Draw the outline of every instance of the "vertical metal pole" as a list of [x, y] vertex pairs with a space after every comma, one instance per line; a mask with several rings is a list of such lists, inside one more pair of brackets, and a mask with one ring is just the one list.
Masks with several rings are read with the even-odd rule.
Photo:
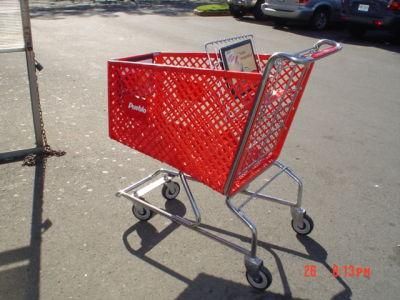
[[258, 241], [257, 236], [257, 229], [254, 223], [241, 211], [232, 204], [231, 199], [230, 197], [226, 197], [226, 204], [228, 207], [242, 222], [248, 226], [251, 231], [252, 235], [251, 242], [250, 258], [256, 258], [257, 244]]
[[44, 144], [42, 131], [41, 120], [40, 101], [37, 80], [35, 62], [35, 56], [33, 51], [33, 47], [31, 29], [29, 6], [28, 0], [20, 0], [21, 18], [22, 20], [23, 34], [25, 46], [25, 50], [27, 63], [27, 69], [29, 82], [31, 101], [33, 120], [36, 142], [36, 146], [40, 148], [44, 148]]

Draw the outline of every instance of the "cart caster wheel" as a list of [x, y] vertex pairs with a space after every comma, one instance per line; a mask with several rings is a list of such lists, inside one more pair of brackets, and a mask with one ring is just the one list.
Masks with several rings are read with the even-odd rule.
[[154, 212], [147, 208], [136, 205], [133, 205], [132, 207], [132, 211], [135, 217], [140, 220], [142, 221], [146, 221], [150, 219], [154, 214]]
[[272, 281], [272, 276], [268, 269], [263, 266], [262, 265], [256, 278], [252, 277], [248, 271], [246, 273], [246, 278], [250, 285], [254, 288], [258, 290], [263, 291], [269, 287], [271, 285]]
[[176, 182], [171, 181], [169, 182], [164, 184], [162, 188], [162, 196], [167, 200], [171, 200], [176, 199], [180, 192], [180, 185]]
[[294, 221], [292, 220], [291, 224], [294, 231], [299, 234], [302, 235], [308, 235], [313, 230], [314, 224], [312, 218], [305, 214], [303, 216], [303, 225], [301, 226], [296, 226], [294, 225]]

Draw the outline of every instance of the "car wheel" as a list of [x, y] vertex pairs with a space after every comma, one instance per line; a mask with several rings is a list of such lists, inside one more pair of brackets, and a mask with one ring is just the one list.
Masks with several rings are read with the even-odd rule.
[[329, 10], [325, 8], [318, 8], [314, 13], [311, 19], [311, 25], [314, 29], [319, 30], [324, 30], [328, 26], [330, 14]]
[[259, 21], [266, 20], [267, 18], [267, 17], [263, 12], [261, 8], [261, 6], [264, 2], [264, 0], [258, 0], [254, 8], [253, 9], [253, 14], [256, 20], [261, 20]]
[[229, 10], [231, 14], [234, 18], [241, 18], [245, 15], [245, 11], [242, 7], [235, 5], [229, 5]]
[[355, 38], [361, 38], [365, 35], [366, 31], [366, 29], [362, 27], [349, 25], [348, 30], [351, 36]]

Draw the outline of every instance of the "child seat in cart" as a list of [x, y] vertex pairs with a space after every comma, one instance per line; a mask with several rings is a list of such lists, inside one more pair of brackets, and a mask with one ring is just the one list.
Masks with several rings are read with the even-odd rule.
[[[108, 61], [109, 137], [127, 146], [167, 164], [179, 171], [160, 169], [147, 177], [119, 191], [117, 194], [133, 202], [133, 213], [139, 220], [146, 221], [157, 213], [223, 244], [245, 255], [246, 278], [252, 287], [263, 291], [271, 284], [272, 276], [256, 253], [257, 247], [257, 231], [255, 225], [243, 210], [246, 204], [253, 199], [269, 200], [290, 207], [293, 231], [303, 235], [309, 234], [313, 228], [313, 222], [302, 206], [302, 182], [291, 169], [277, 160], [294, 117], [315, 61], [339, 51], [342, 47], [338, 42], [323, 39], [310, 48], [295, 54], [277, 53], [272, 55], [254, 54], [258, 66], [256, 72], [242, 72], [223, 69], [223, 58], [219, 49], [225, 45], [246, 40], [252, 41], [252, 36], [240, 36], [206, 44], [206, 51], [201, 53], [171, 53], [157, 52]], [[226, 205], [251, 231], [251, 245], [250, 250], [214, 234], [201, 225], [201, 214], [189, 185], [188, 180], [197, 181], [226, 196]], [[193, 220], [173, 214], [150, 203], [144, 196], [151, 191], [159, 187], [164, 198], [168, 201], [175, 199], [180, 192], [179, 179], [189, 200], [195, 216]], [[296, 201], [291, 201], [262, 193], [280, 174], [285, 174], [295, 182], [298, 191]], [[248, 186], [253, 180], [267, 169], [276, 169], [276, 173], [256, 191], [249, 190]], [[233, 203], [233, 198], [238, 192], [249, 197], [239, 205]]]

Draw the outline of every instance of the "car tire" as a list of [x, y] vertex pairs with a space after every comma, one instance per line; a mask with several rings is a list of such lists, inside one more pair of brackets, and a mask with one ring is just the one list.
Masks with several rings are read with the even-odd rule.
[[235, 5], [229, 5], [229, 10], [231, 15], [235, 18], [241, 18], [245, 15], [245, 11], [241, 6]]
[[330, 12], [328, 8], [318, 8], [314, 13], [310, 21], [311, 23], [312, 28], [316, 30], [324, 30], [328, 26], [330, 17]]
[[263, 12], [261, 8], [261, 6], [264, 2], [264, 0], [258, 0], [254, 8], [253, 9], [253, 15], [255, 18], [255, 19], [260, 21], [267, 20], [267, 17]]

